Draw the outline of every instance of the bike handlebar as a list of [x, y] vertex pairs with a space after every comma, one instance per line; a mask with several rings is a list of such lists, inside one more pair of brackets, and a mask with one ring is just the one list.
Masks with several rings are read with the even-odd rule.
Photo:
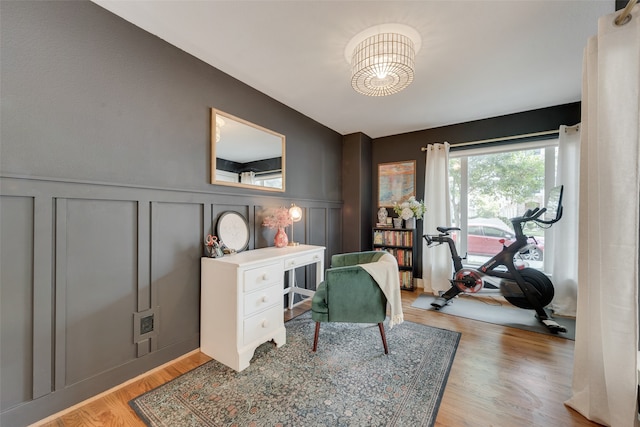
[[537, 207], [533, 210], [529, 209], [520, 217], [513, 218], [510, 220], [514, 223], [518, 223], [532, 221], [538, 222], [538, 223], [551, 225], [560, 220], [562, 216], [562, 207], [559, 208], [559, 213], [555, 219], [549, 220], [544, 220], [539, 218], [547, 211], [547, 208], [541, 208]]

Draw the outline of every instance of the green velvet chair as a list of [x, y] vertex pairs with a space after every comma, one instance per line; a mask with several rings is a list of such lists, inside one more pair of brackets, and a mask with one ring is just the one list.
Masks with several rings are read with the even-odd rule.
[[384, 252], [378, 251], [361, 252], [333, 255], [331, 261], [331, 267], [326, 270], [324, 281], [319, 284], [311, 302], [312, 319], [316, 321], [313, 351], [316, 352], [321, 322], [374, 323], [378, 324], [384, 348], [384, 352], [388, 355], [388, 350], [383, 323], [386, 317], [387, 299], [374, 279], [359, 264], [376, 262], [383, 256]]

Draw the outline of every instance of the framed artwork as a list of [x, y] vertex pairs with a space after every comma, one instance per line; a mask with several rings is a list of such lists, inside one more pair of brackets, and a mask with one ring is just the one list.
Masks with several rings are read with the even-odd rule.
[[416, 160], [387, 163], [378, 164], [378, 178], [379, 182], [378, 189], [378, 207], [393, 207], [394, 202], [400, 203], [415, 195], [416, 181], [415, 173], [416, 167]]

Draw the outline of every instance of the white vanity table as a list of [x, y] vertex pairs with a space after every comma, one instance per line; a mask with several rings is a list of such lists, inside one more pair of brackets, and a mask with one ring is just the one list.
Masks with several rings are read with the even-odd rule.
[[278, 348], [286, 343], [282, 299], [283, 292], [289, 295], [289, 307], [292, 307], [295, 293], [311, 297], [314, 292], [296, 286], [293, 271], [289, 274], [288, 286], [284, 288], [284, 273], [307, 265], [316, 264], [316, 286], [324, 279], [324, 266], [325, 248], [321, 246], [301, 245], [282, 248], [271, 247], [246, 251], [220, 258], [201, 258], [201, 304], [200, 347], [202, 352], [237, 371], [247, 368], [256, 348], [265, 342], [273, 339]]

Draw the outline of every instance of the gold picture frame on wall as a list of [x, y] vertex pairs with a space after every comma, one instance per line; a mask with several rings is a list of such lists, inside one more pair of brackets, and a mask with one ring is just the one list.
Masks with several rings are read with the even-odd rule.
[[395, 203], [400, 203], [406, 201], [410, 196], [415, 196], [416, 186], [416, 160], [384, 163], [378, 164], [378, 207], [393, 207]]

